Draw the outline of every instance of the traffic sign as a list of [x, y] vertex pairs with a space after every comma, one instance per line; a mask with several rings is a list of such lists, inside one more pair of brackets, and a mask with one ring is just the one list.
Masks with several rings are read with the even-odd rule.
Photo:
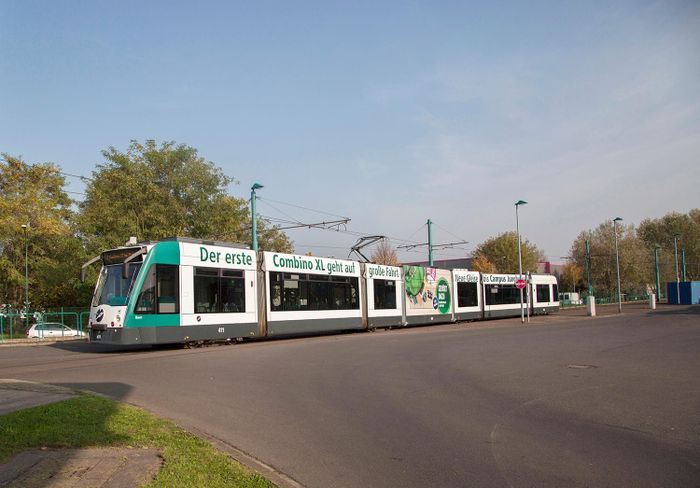
[[522, 289], [525, 288], [526, 283], [525, 280], [522, 279], [518, 279], [515, 283], [515, 284], [518, 289]]

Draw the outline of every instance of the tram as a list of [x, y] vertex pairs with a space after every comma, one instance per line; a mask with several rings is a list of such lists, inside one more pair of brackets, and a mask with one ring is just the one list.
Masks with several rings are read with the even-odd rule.
[[[106, 251], [83, 265], [82, 276], [87, 267], [98, 262], [102, 264], [92, 301], [88, 329], [91, 342], [115, 345], [190, 343], [313, 334], [444, 323], [521, 315], [520, 290], [516, 288], [517, 275], [487, 274], [466, 270], [448, 270], [418, 266], [396, 267], [345, 260], [270, 252], [256, 252], [237, 245], [184, 238], [173, 238], [160, 241], [126, 246]], [[530, 275], [526, 286], [527, 306], [531, 314], [545, 314], [559, 311], [559, 297], [556, 278], [550, 275]]]

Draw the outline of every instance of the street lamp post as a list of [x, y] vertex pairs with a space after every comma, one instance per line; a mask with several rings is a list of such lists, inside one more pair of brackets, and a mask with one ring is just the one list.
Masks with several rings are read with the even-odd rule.
[[618, 221], [622, 221], [623, 219], [617, 216], [613, 221], [614, 226], [615, 242], [616, 263], [617, 277], [618, 299], [618, 310], [621, 314], [621, 288], [620, 275], [619, 260], [618, 243], [616, 226]]
[[24, 303], [25, 319], [25, 328], [28, 329], [28, 311], [29, 306], [28, 291], [28, 238], [27, 234], [29, 225], [29, 223], [21, 225], [24, 234], [25, 248], [25, 299]]
[[676, 274], [677, 294], [676, 298], [677, 300], [677, 304], [680, 304], [680, 280], [679, 271], [678, 258], [677, 239], [678, 235], [674, 235], [674, 244], [675, 262]]
[[656, 287], [657, 299], [661, 298], [660, 282], [659, 271], [659, 263], [658, 252], [660, 248], [659, 246], [655, 246], [654, 250], [655, 264], [655, 271]]
[[588, 287], [588, 297], [592, 296], [591, 269], [591, 263], [589, 245], [589, 241], [587, 238], [585, 241], [585, 252], [587, 277]]
[[[519, 217], [518, 210], [519, 206], [528, 204], [525, 200], [520, 200], [515, 203], [516, 217], [516, 230], [518, 241], [518, 251], [519, 273], [519, 280], [522, 280], [522, 266], [521, 243], [521, 239], [519, 231]], [[521, 323], [525, 323], [524, 314], [524, 301], [523, 288], [521, 288], [520, 291], [521, 317]]]
[[256, 251], [258, 250], [257, 233], [257, 227], [256, 204], [256, 190], [264, 187], [258, 183], [254, 183], [251, 188], [251, 209], [252, 231], [252, 250]]

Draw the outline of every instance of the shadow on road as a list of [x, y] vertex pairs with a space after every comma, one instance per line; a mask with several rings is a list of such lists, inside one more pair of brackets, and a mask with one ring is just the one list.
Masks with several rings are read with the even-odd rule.
[[[104, 353], [106, 354], [115, 353], [149, 351], [156, 347], [166, 349], [166, 346], [137, 345], [129, 346], [115, 346], [81, 341], [79, 342], [76, 341], [72, 342], [57, 342], [46, 346], [66, 351], [82, 353]], [[179, 344], [169, 347], [173, 349], [182, 349], [182, 344]]]
[[68, 388], [74, 390], [85, 391], [89, 393], [95, 393], [109, 397], [117, 401], [122, 401], [126, 398], [133, 388], [131, 385], [119, 382], [89, 382], [85, 383], [79, 382], [77, 383], [51, 383], [54, 385]]

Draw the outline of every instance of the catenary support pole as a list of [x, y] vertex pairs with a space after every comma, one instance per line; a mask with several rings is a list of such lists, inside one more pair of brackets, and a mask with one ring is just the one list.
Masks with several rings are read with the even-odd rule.
[[[519, 201], [515, 203], [516, 217], [516, 231], [518, 243], [518, 252], [519, 274], [519, 280], [522, 280], [522, 262], [521, 243], [521, 239], [519, 229], [519, 215], [518, 210], [519, 206], [527, 204], [527, 202], [523, 200], [519, 200]], [[525, 322], [524, 313], [524, 292], [522, 287], [520, 290], [521, 320], [521, 324]]]
[[251, 213], [252, 233], [251, 246], [252, 250], [256, 251], [258, 250], [257, 229], [256, 201], [256, 190], [264, 187], [258, 183], [254, 183], [251, 188]]
[[427, 219], [428, 241], [428, 262], [430, 267], [433, 267], [433, 259], [432, 236], [432, 223], [431, 219]]

